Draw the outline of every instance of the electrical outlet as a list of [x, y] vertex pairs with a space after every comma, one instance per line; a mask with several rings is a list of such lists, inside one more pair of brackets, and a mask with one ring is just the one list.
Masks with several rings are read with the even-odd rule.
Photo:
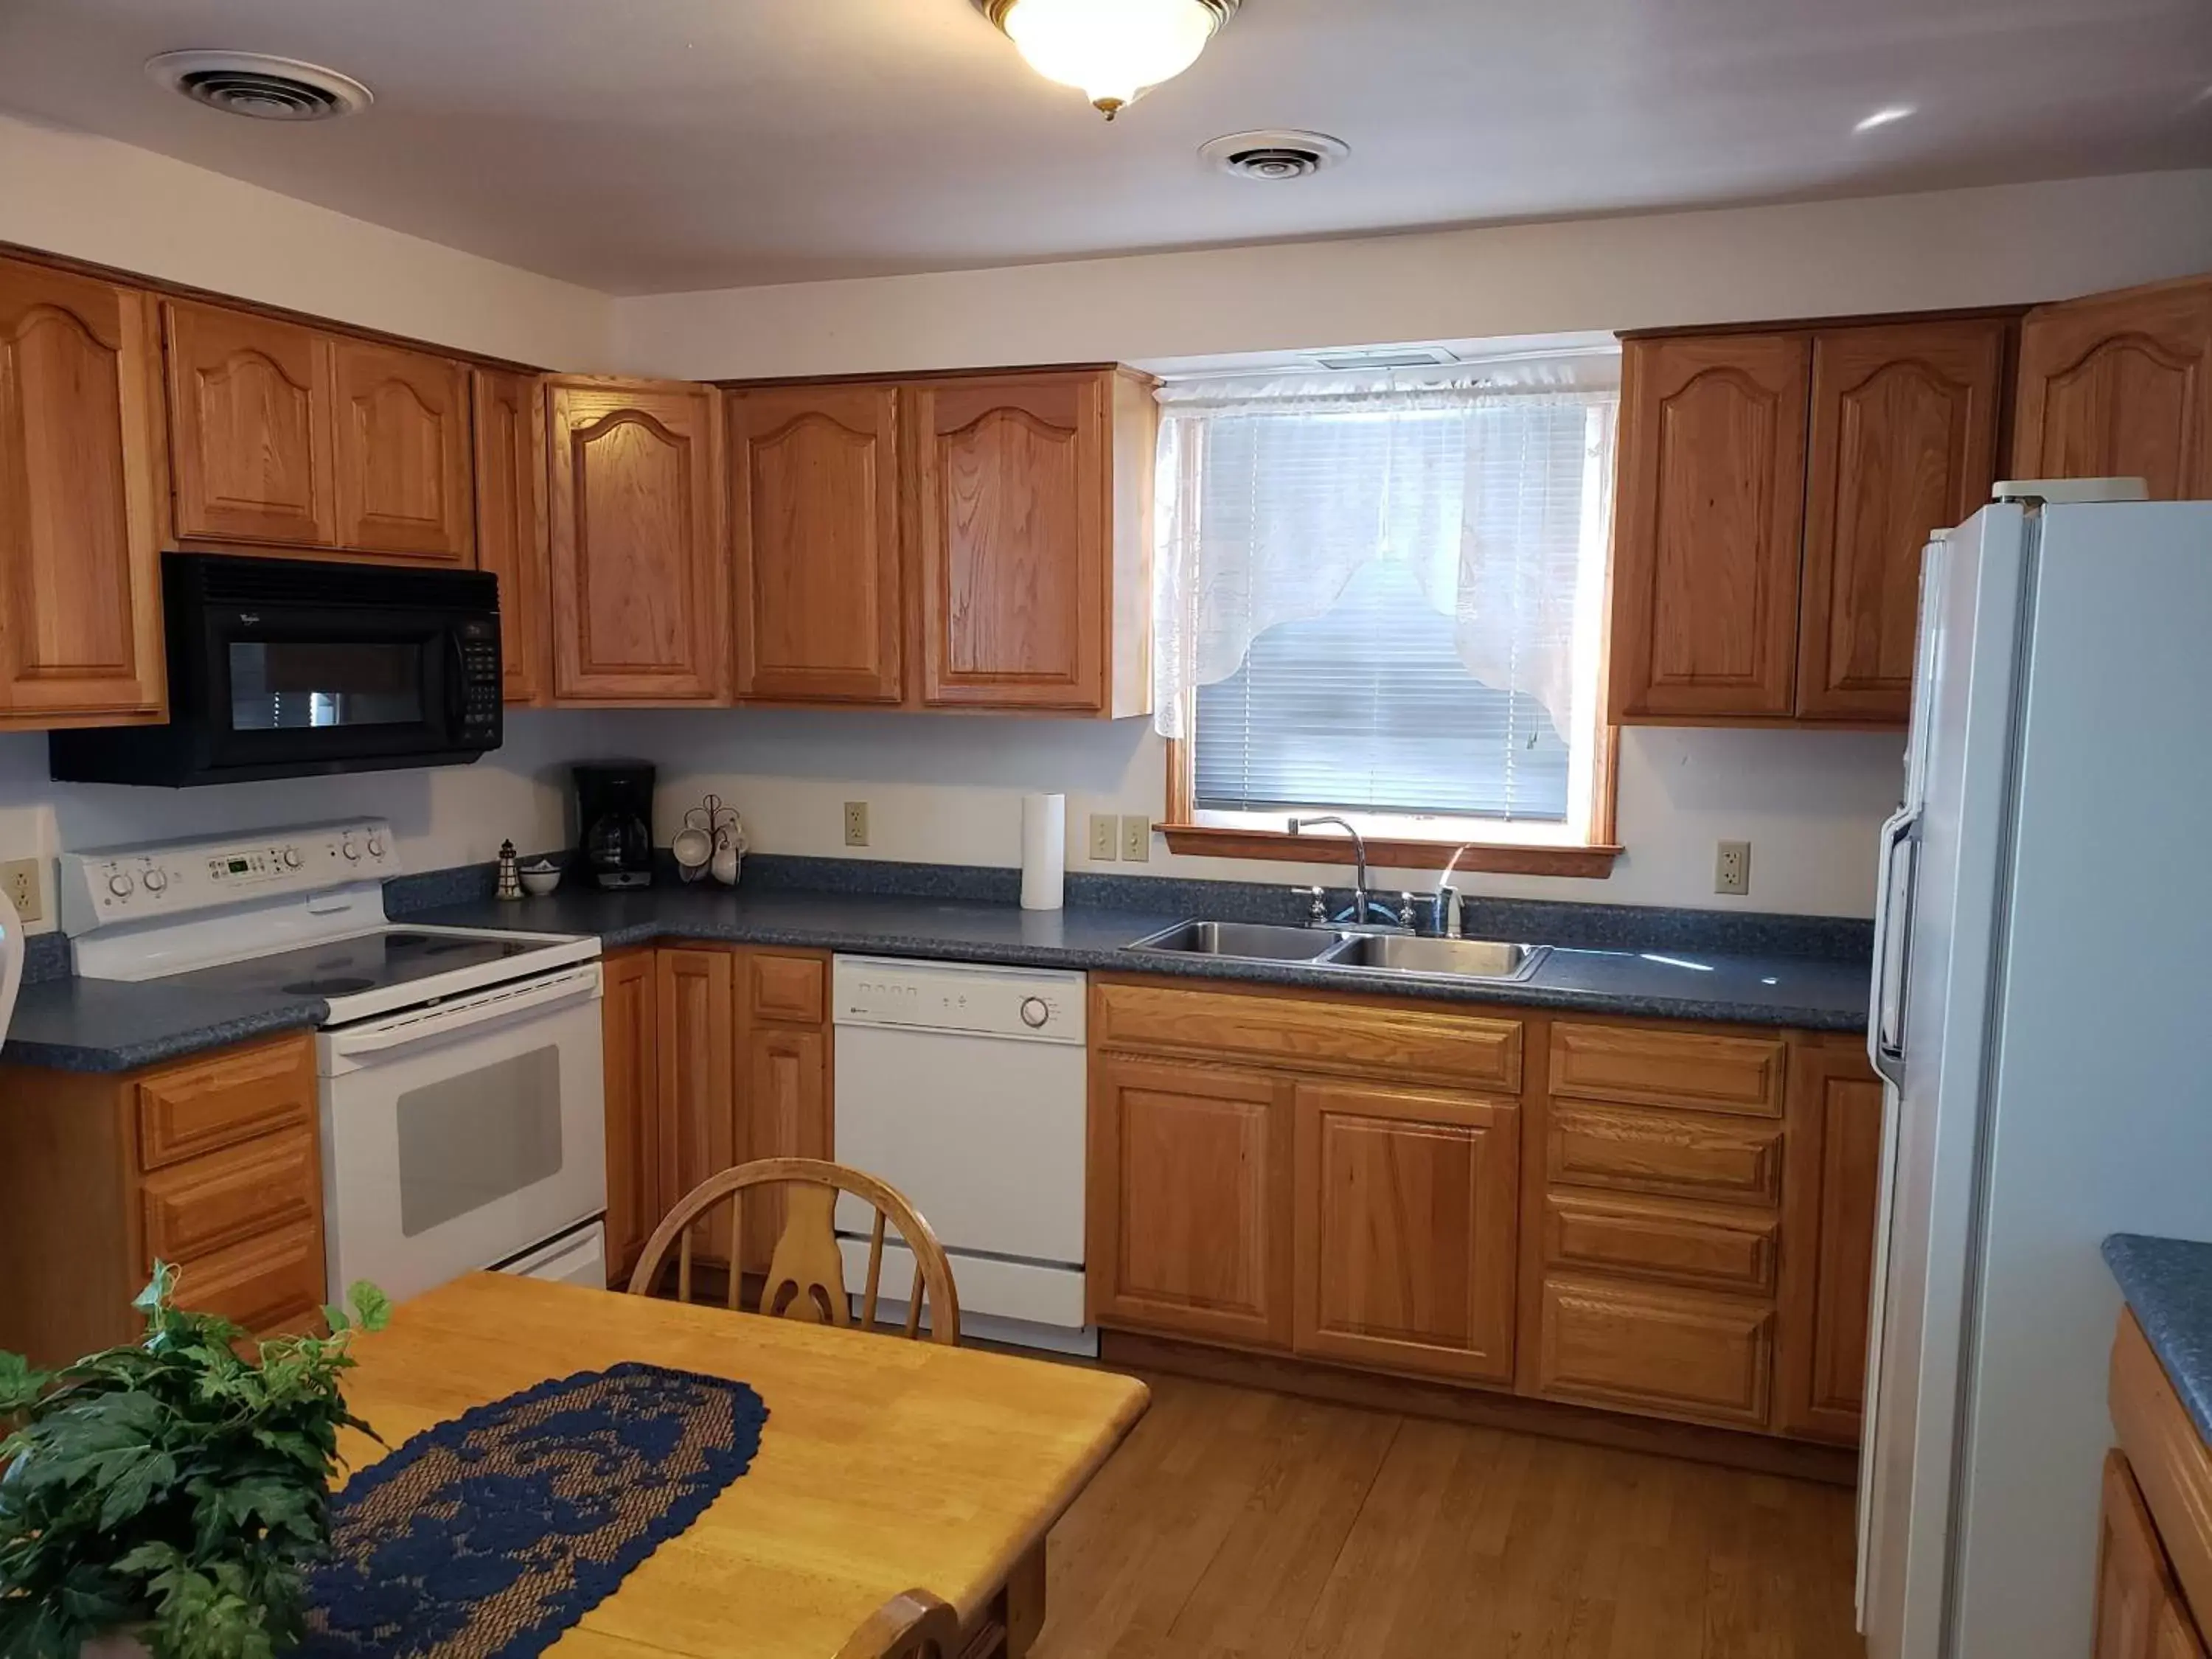
[[0, 892], [4, 892], [21, 921], [27, 924], [40, 921], [43, 916], [39, 859], [24, 859], [0, 864]]
[[1095, 813], [1091, 816], [1089, 823], [1089, 855], [1092, 861], [1115, 861], [1119, 856], [1119, 820], [1115, 814]]
[[1121, 857], [1124, 861], [1148, 862], [1152, 828], [1150, 815], [1125, 815], [1121, 819]]
[[869, 845], [869, 805], [864, 801], [848, 801], [843, 805], [844, 842], [848, 847], [864, 848]]
[[1723, 841], [1717, 844], [1714, 887], [1715, 893], [1745, 896], [1750, 892], [1751, 842]]

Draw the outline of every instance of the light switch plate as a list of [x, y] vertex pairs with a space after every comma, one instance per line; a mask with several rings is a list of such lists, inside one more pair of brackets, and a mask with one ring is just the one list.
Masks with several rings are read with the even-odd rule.
[[33, 858], [0, 863], [0, 892], [4, 892], [22, 922], [27, 924], [43, 920], [43, 911], [39, 860]]
[[1724, 841], [1717, 843], [1714, 889], [1716, 893], [1734, 896], [1747, 896], [1750, 890], [1751, 842]]
[[1148, 862], [1152, 836], [1152, 822], [1149, 815], [1125, 815], [1121, 818], [1121, 857], [1124, 861]]
[[1094, 861], [1115, 861], [1119, 856], [1119, 820], [1115, 814], [1093, 813], [1089, 819], [1089, 856]]
[[864, 801], [848, 801], [843, 805], [844, 842], [848, 847], [865, 848], [869, 845], [869, 805]]

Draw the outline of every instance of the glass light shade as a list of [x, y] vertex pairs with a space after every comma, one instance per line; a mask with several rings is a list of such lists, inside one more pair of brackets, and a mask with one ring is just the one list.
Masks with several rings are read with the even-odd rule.
[[1110, 117], [1143, 90], [1183, 72], [1198, 58], [1216, 28], [1218, 14], [1201, 0], [1018, 0], [1003, 25], [1032, 69], [1048, 80], [1079, 88]]

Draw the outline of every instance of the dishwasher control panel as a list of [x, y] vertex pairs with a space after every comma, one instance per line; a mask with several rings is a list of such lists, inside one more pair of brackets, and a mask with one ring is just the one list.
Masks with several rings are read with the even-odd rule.
[[1081, 1044], [1085, 1039], [1085, 975], [1073, 973], [979, 964], [927, 963], [839, 955], [834, 963], [834, 1024], [843, 1026], [912, 1029], [1023, 1040]]

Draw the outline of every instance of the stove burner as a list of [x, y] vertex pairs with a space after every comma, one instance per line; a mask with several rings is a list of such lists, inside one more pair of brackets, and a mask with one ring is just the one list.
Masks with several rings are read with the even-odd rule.
[[282, 988], [286, 994], [309, 996], [325, 996], [352, 994], [374, 989], [378, 982], [369, 977], [339, 975], [303, 981], [285, 985]]

